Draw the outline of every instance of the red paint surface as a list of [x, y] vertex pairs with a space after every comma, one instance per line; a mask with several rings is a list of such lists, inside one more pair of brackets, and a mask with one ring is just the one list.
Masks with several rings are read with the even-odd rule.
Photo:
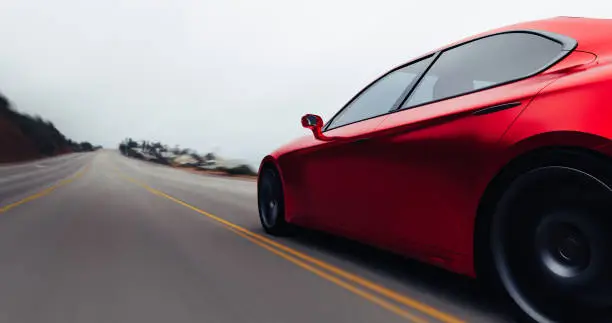
[[[515, 25], [491, 31], [537, 29], [566, 35], [578, 40], [577, 50], [547, 70], [530, 78], [493, 88], [378, 117], [328, 131], [324, 135], [343, 137], [351, 140], [322, 141], [308, 135], [280, 148], [265, 158], [262, 163], [273, 163], [280, 171], [285, 189], [287, 220], [297, 224], [323, 230], [359, 240], [437, 265], [459, 273], [474, 276], [474, 225], [479, 204], [488, 185], [504, 166], [518, 156], [538, 148], [554, 146], [574, 146], [612, 154], [612, 65], [612, 20], [572, 18], [556, 18]], [[473, 111], [496, 104], [517, 101], [522, 105], [510, 109], [483, 115], [472, 115]], [[372, 140], [356, 144], [353, 140], [366, 137]]]

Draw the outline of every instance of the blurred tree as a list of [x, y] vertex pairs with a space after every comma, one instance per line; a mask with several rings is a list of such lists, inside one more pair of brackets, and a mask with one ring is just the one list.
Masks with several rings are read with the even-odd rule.
[[127, 145], [128, 148], [136, 148], [138, 147], [138, 143], [135, 141], [131, 139], [133, 138], [128, 138]]
[[80, 145], [83, 151], [93, 151], [93, 145], [91, 143], [87, 142], [82, 142]]
[[17, 127], [26, 138], [33, 143], [40, 155], [46, 156], [50, 156], [72, 150], [77, 151], [81, 150], [81, 146], [66, 138], [55, 126], [52, 122], [45, 120], [39, 115], [32, 116], [24, 113], [20, 113], [13, 109], [11, 102], [4, 96], [0, 94], [0, 116], [6, 119]]

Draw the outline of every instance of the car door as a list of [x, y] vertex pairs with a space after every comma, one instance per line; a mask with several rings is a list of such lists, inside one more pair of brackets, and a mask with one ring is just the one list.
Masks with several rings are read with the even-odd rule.
[[296, 220], [305, 225], [344, 235], [352, 236], [361, 229], [366, 218], [359, 211], [360, 199], [367, 197], [372, 187], [368, 186], [369, 178], [376, 175], [369, 166], [371, 156], [369, 139], [380, 123], [386, 118], [389, 111], [396, 107], [400, 98], [430, 63], [433, 56], [429, 55], [413, 63], [391, 71], [373, 82], [357, 95], [326, 124], [323, 130], [325, 135], [336, 139], [328, 141], [320, 141], [306, 149], [301, 150], [295, 159], [301, 166], [307, 194], [308, 215]]
[[[353, 210], [356, 216], [367, 216], [364, 238], [372, 243], [409, 254], [444, 254], [449, 251], [470, 253], [472, 246], [469, 238], [475, 214], [464, 210], [476, 210], [478, 200], [473, 197], [482, 193], [483, 183], [478, 182], [481, 172], [485, 172], [487, 157], [496, 154], [496, 143], [533, 97], [543, 88], [562, 74], [553, 71], [542, 72], [571, 53], [572, 44], [532, 32], [508, 32], [475, 40], [437, 53], [433, 62], [416, 86], [410, 90], [405, 101], [378, 126], [369, 143], [367, 154], [371, 156], [367, 165], [361, 163], [361, 171], [356, 170], [355, 180], [362, 181], [359, 187], [369, 186], [367, 199], [363, 194], [355, 194], [362, 199]], [[570, 61], [576, 63], [593, 59], [592, 55], [582, 56], [578, 53], [575, 59]], [[454, 257], [450, 252], [446, 261]]]

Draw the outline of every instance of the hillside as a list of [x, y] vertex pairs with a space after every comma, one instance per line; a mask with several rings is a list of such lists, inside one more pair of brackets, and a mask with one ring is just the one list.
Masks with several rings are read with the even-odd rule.
[[10, 101], [0, 93], [0, 163], [24, 161], [39, 158], [51, 156], [77, 151], [88, 150], [92, 145], [88, 143], [77, 144], [67, 139], [51, 122], [43, 120], [39, 117], [34, 117], [18, 112], [12, 108]]

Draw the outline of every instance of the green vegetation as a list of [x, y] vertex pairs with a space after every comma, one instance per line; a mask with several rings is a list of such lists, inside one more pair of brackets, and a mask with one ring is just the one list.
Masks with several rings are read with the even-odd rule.
[[[12, 106], [11, 102], [7, 98], [0, 94], [0, 118], [6, 127], [11, 126], [13, 132], [18, 134], [24, 142], [31, 142], [35, 150], [32, 155], [47, 156], [51, 156], [72, 151], [92, 151], [100, 147], [94, 147], [90, 142], [84, 142], [78, 143], [66, 138], [51, 122], [44, 120], [39, 116], [33, 116], [16, 111]], [[5, 131], [10, 131], [7, 129], [0, 129], [0, 136]], [[10, 155], [12, 151], [3, 152]], [[2, 149], [7, 147], [0, 147]]]

